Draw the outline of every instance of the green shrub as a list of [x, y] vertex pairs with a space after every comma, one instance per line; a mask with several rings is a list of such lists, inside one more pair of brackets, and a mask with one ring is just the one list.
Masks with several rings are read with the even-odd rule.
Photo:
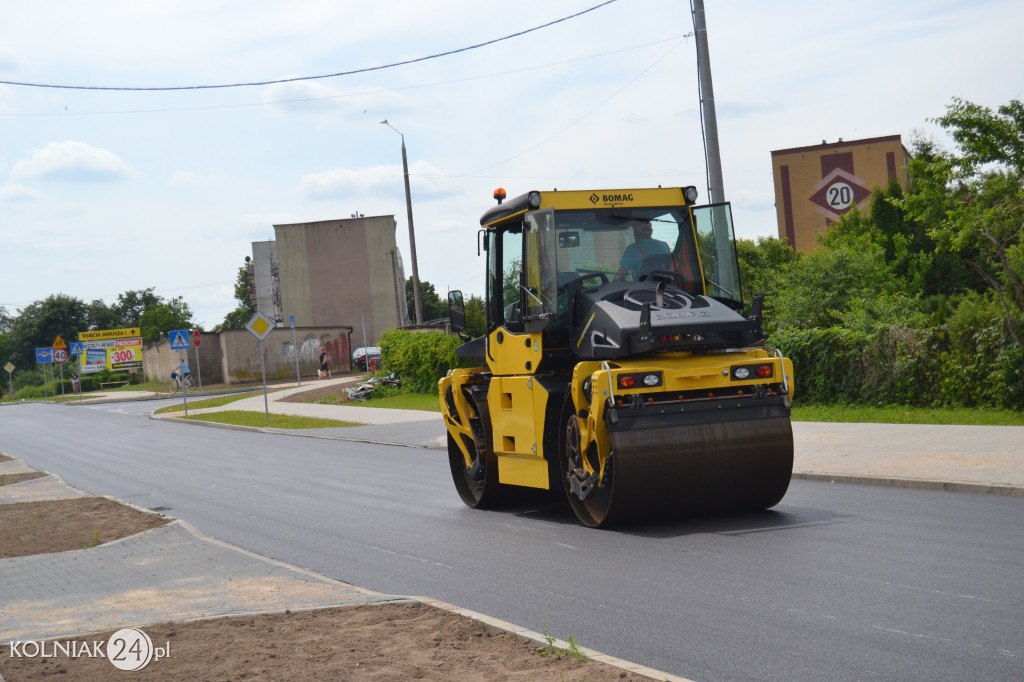
[[21, 400], [42, 399], [48, 395], [44, 390], [44, 386], [40, 384], [41, 385], [29, 386], [25, 386], [15, 391], [14, 398], [15, 401]]
[[794, 361], [795, 399], [808, 404], [833, 404], [981, 407], [1020, 409], [1024, 402], [1024, 350], [1013, 346], [998, 320], [994, 326], [959, 326], [955, 333], [946, 328], [914, 329], [903, 327], [884, 327], [868, 332], [836, 327], [824, 329], [791, 330], [773, 335], [769, 342]]
[[402, 380], [403, 386], [415, 392], [428, 393], [435, 392], [439, 379], [446, 375], [449, 369], [458, 366], [459, 362], [455, 352], [460, 343], [458, 338], [438, 332], [415, 333], [402, 330], [390, 330], [383, 335], [380, 344], [385, 371], [394, 373]]

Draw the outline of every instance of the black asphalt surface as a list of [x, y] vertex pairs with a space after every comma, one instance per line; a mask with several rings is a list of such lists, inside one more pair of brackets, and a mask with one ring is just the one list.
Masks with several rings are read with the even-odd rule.
[[578, 525], [564, 504], [541, 495], [499, 513], [464, 508], [452, 487], [445, 452], [166, 423], [103, 408], [27, 404], [0, 409], [0, 450], [90, 493], [114, 496], [188, 521], [207, 534], [258, 553], [381, 592], [431, 597], [564, 638], [572, 633], [583, 646], [696, 680], [1020, 680], [1024, 665], [1024, 498], [829, 484], [797, 481], [776, 510], [750, 516], [691, 520], [616, 531], [589, 530]]

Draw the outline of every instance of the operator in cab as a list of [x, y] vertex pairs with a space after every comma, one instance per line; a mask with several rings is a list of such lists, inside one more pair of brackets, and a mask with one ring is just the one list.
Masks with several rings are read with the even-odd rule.
[[625, 281], [630, 274], [632, 281], [639, 281], [640, 277], [655, 270], [672, 270], [672, 264], [671, 250], [666, 242], [653, 238], [653, 226], [649, 220], [635, 219], [631, 221], [635, 241], [626, 248], [620, 261], [620, 268], [616, 274], [615, 280]]

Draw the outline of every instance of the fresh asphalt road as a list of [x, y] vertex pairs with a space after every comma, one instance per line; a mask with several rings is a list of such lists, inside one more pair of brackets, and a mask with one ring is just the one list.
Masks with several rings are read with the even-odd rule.
[[589, 530], [576, 524], [564, 505], [542, 497], [498, 513], [463, 507], [452, 486], [445, 452], [214, 428], [149, 420], [136, 412], [152, 410], [153, 402], [142, 410], [122, 405], [88, 407], [29, 404], [0, 408], [0, 449], [91, 493], [117, 497], [186, 520], [208, 534], [244, 548], [380, 592], [432, 597], [563, 638], [573, 633], [582, 645], [695, 680], [1020, 680], [1024, 660], [1024, 498], [937, 492], [796, 481], [776, 510], [748, 516], [678, 522], [622, 531]]

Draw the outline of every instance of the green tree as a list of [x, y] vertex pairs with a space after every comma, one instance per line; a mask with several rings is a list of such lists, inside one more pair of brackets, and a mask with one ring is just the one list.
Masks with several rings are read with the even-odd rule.
[[[436, 291], [434, 285], [428, 281], [420, 280], [420, 289], [421, 307], [423, 315], [423, 322], [439, 319], [446, 319], [448, 316], [447, 299], [442, 300]], [[406, 280], [406, 292], [407, 304], [411, 323], [415, 317], [414, 295], [412, 277]]]
[[12, 357], [12, 361], [18, 368], [35, 367], [35, 348], [49, 347], [58, 335], [66, 340], [72, 338], [79, 330], [88, 330], [89, 307], [80, 299], [62, 294], [54, 294], [41, 301], [34, 302], [19, 312], [12, 325], [9, 335], [9, 352]]
[[249, 294], [249, 281], [246, 266], [241, 266], [238, 270], [234, 287], [234, 297], [238, 303], [237, 307], [226, 315], [223, 322], [217, 329], [234, 329], [243, 328], [257, 311], [251, 302]]
[[109, 329], [120, 328], [121, 324], [120, 316], [117, 310], [108, 305], [100, 299], [96, 299], [87, 305], [88, 328], [78, 331], [93, 330], [105, 330]]
[[163, 298], [154, 293], [154, 286], [143, 290], [129, 290], [119, 295], [116, 303], [111, 306], [116, 311], [118, 318], [118, 328], [123, 327], [128, 328], [141, 326], [142, 317], [146, 310], [164, 302]]
[[786, 267], [798, 257], [787, 241], [774, 238], [760, 237], [756, 241], [740, 239], [736, 240], [743, 298], [749, 310], [754, 295], [764, 295], [764, 307], [763, 311], [766, 329], [772, 328], [775, 308], [783, 294], [780, 289]]
[[474, 338], [481, 336], [486, 332], [486, 311], [485, 302], [483, 298], [477, 295], [471, 295], [465, 302], [466, 328], [465, 333]]
[[919, 191], [907, 197], [903, 203], [909, 215], [927, 225], [929, 233], [941, 247], [959, 255], [985, 282], [1002, 305], [1004, 326], [1018, 349], [1024, 348], [1024, 249], [1021, 242], [1024, 231], [1024, 104], [1015, 99], [995, 110], [955, 98], [946, 113], [934, 120], [948, 131], [957, 145], [956, 152], [936, 151], [933, 156], [912, 160], [909, 167]]
[[883, 249], [866, 238], [829, 241], [826, 236], [823, 247], [804, 254], [785, 267], [779, 290], [785, 293], [774, 304], [774, 329], [803, 329], [839, 327], [869, 331], [885, 325], [912, 326], [920, 322], [918, 300], [907, 295], [900, 279], [892, 274], [885, 261]]
[[886, 189], [877, 189], [872, 193], [868, 211], [863, 212], [855, 208], [835, 221], [829, 228], [829, 238], [840, 239], [847, 235], [857, 238], [866, 237], [883, 249], [885, 260], [892, 272], [903, 280], [911, 296], [952, 295], [959, 294], [971, 289], [984, 289], [983, 283], [965, 264], [961, 258], [946, 249], [941, 249], [922, 223], [909, 215], [904, 206], [904, 191], [897, 180], [891, 179]]
[[10, 332], [13, 325], [14, 320], [8, 313], [6, 308], [0, 305], [0, 334], [5, 334]]
[[192, 313], [187, 303], [180, 297], [176, 297], [167, 302], [162, 302], [147, 308], [142, 314], [140, 322], [143, 346], [149, 345], [159, 340], [170, 331], [193, 328]]

